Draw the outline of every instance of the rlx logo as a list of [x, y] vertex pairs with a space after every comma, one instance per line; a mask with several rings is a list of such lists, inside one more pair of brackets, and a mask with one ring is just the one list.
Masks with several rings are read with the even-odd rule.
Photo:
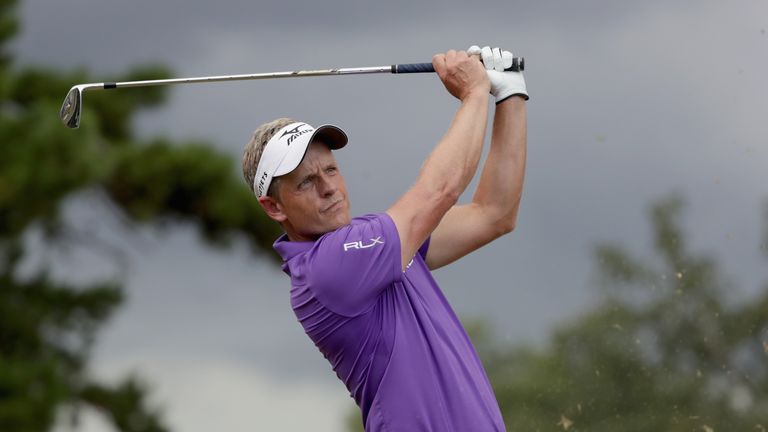
[[372, 247], [378, 244], [385, 244], [381, 239], [381, 235], [380, 237], [370, 239], [370, 243], [366, 244], [361, 240], [361, 241], [346, 243], [343, 246], [345, 252], [351, 249], [364, 249]]

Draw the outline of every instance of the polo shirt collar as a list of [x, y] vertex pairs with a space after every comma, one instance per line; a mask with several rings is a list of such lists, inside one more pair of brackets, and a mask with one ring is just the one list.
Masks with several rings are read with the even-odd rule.
[[312, 248], [315, 242], [311, 241], [290, 241], [287, 234], [283, 234], [273, 243], [273, 247], [282, 258], [284, 262], [282, 266], [283, 270], [287, 273], [288, 266], [286, 263], [296, 256], [307, 251]]

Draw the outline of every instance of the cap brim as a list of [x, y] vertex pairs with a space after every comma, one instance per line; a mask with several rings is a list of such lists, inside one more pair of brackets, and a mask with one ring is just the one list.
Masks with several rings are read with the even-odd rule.
[[334, 151], [345, 146], [348, 142], [348, 138], [345, 132], [339, 128], [333, 125], [322, 125], [316, 129], [310, 140], [310, 142], [317, 140], [321, 141]]
[[319, 141], [327, 145], [330, 149], [335, 150], [342, 148], [349, 142], [346, 133], [341, 129], [333, 125], [322, 125], [316, 129], [313, 133], [305, 138], [301, 137], [296, 141], [294, 146], [275, 172], [274, 177], [285, 175], [291, 172], [300, 165], [310, 144], [315, 141]]

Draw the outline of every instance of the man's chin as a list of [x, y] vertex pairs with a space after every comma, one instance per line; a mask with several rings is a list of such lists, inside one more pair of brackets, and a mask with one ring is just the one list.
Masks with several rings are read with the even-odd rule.
[[325, 219], [328, 221], [328, 225], [332, 225], [336, 229], [342, 226], [347, 225], [351, 222], [351, 219], [348, 205], [345, 203], [341, 203], [337, 208], [333, 208], [321, 215]]
[[351, 219], [348, 213], [343, 213], [336, 216], [331, 224], [332, 228], [331, 231], [342, 227], [343, 226], [348, 225], [351, 221]]

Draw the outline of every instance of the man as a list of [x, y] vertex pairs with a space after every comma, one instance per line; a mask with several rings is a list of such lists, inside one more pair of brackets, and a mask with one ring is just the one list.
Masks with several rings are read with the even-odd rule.
[[[526, 152], [526, 86], [521, 72], [502, 72], [511, 62], [511, 52], [473, 46], [470, 50], [434, 55], [432, 62], [446, 89], [461, 102], [449, 129], [422, 166], [415, 184], [385, 212], [350, 219], [348, 191], [332, 152], [348, 144], [345, 133], [334, 126], [313, 127], [284, 118], [259, 127], [245, 148], [242, 171], [266, 213], [286, 230], [273, 246], [284, 259], [283, 270], [291, 277], [291, 305], [304, 330], [327, 359], [360, 408], [366, 431], [439, 431], [476, 432], [505, 430], [499, 407], [481, 363], [463, 327], [429, 272], [448, 264], [514, 229], [522, 192]], [[474, 175], [481, 156], [488, 112], [489, 91], [497, 98], [490, 149], [472, 203], [458, 206], [456, 202]]]

